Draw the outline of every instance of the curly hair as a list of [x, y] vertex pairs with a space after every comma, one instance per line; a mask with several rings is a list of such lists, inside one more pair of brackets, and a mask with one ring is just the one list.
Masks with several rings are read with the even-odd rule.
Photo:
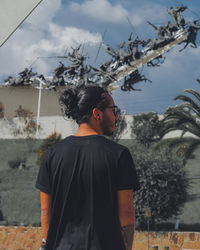
[[85, 86], [80, 88], [74, 87], [66, 88], [62, 93], [59, 99], [59, 102], [62, 108], [64, 114], [67, 118], [71, 118], [76, 121], [79, 125], [82, 123], [88, 123], [90, 119], [92, 114], [92, 110], [96, 107], [99, 107], [108, 105], [109, 103], [108, 99], [106, 98], [106, 94], [108, 93], [104, 88], [97, 86]]

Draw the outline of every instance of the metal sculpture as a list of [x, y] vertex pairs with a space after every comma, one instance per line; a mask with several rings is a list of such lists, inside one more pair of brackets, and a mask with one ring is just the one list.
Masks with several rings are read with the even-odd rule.
[[37, 86], [42, 82], [43, 87], [56, 90], [57, 86], [68, 86], [72, 85], [79, 86], [91, 84], [98, 84], [106, 88], [112, 85], [122, 79], [124, 79], [124, 82], [121, 88], [123, 91], [138, 90], [133, 87], [133, 85], [141, 81], [150, 81], [144, 75], [140, 75], [138, 69], [145, 64], [150, 67], [157, 67], [164, 63], [165, 58], [162, 54], [168, 51], [177, 44], [186, 43], [180, 51], [186, 48], [191, 43], [191, 47], [196, 48], [196, 40], [198, 31], [200, 28], [199, 19], [190, 24], [190, 21], [187, 24], [182, 14], [188, 7], [182, 5], [175, 7], [170, 7], [167, 11], [172, 18], [172, 24], [169, 20], [165, 25], [157, 26], [148, 21], [148, 24], [152, 26], [157, 31], [157, 35], [154, 39], [140, 40], [137, 35], [133, 40], [131, 32], [127, 40], [122, 42], [117, 46], [116, 50], [111, 46], [104, 43], [104, 48], [107, 54], [111, 55], [111, 59], [102, 64], [97, 68], [90, 65], [86, 65], [86, 61], [87, 57], [80, 52], [81, 45], [79, 45], [66, 55], [61, 56], [57, 56], [57, 58], [67, 59], [71, 64], [67, 66], [64, 65], [63, 61], [60, 61], [58, 67], [53, 72], [53, 77], [45, 77], [32, 72], [32, 69], [25, 68], [22, 72], [20, 72], [18, 77], [14, 78], [11, 76], [4, 80], [4, 85], [8, 86], [33, 85]]

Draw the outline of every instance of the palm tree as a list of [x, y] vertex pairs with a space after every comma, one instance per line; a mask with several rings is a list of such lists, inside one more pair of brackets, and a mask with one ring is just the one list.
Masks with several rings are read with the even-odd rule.
[[[162, 122], [163, 124], [161, 134], [162, 137], [171, 131], [178, 130], [182, 130], [182, 135], [183, 135], [187, 132], [189, 132], [194, 135], [200, 138], [200, 93], [192, 89], [185, 89], [184, 92], [189, 94], [193, 96], [191, 97], [184, 95], [179, 95], [174, 98], [174, 100], [180, 100], [184, 102], [174, 107], [169, 107], [164, 114], [164, 118]], [[200, 83], [200, 78], [196, 80]]]

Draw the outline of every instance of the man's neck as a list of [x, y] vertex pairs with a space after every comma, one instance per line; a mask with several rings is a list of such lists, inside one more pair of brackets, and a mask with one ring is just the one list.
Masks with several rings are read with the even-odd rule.
[[82, 136], [97, 135], [101, 133], [98, 133], [98, 131], [90, 126], [89, 124], [85, 123], [81, 124], [80, 123], [79, 129], [77, 131], [74, 135], [75, 136]]

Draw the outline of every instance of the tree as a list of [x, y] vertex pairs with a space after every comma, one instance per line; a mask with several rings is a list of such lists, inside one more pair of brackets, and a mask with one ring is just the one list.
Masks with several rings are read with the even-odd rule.
[[137, 221], [137, 228], [144, 229], [146, 224], [145, 211], [148, 207], [151, 211], [151, 221], [150, 219], [151, 226], [155, 227], [158, 222], [165, 221], [171, 217], [176, 215], [181, 212], [183, 205], [186, 200], [187, 190], [189, 183], [184, 169], [185, 159], [182, 154], [176, 154], [180, 151], [171, 151], [169, 142], [164, 143], [164, 139], [161, 144], [163, 125], [163, 118], [159, 119], [158, 113], [150, 112], [148, 113], [144, 113], [134, 116], [132, 127], [132, 131], [136, 138], [135, 146], [132, 146], [131, 150], [137, 170], [138, 176], [140, 181], [141, 189], [135, 193], [135, 205]]
[[[184, 102], [179, 105], [172, 107], [168, 108], [164, 114], [163, 126], [162, 135], [163, 136], [171, 131], [178, 130], [182, 130], [182, 135], [184, 135], [184, 133], [189, 132], [194, 135], [198, 137], [200, 137], [200, 103], [199, 105], [200, 99], [200, 93], [192, 89], [188, 89], [184, 90], [184, 92], [189, 94], [193, 96], [192, 97], [184, 95], [179, 95], [174, 98], [174, 100], [180, 100]], [[200, 83], [199, 79], [197, 79], [199, 83]]]
[[155, 227], [158, 222], [165, 221], [171, 217], [176, 215], [180, 213], [184, 203], [186, 200], [187, 191], [189, 184], [189, 182], [184, 169], [183, 158], [178, 156], [172, 152], [166, 147], [159, 148], [155, 151], [153, 147], [148, 148], [141, 144], [136, 144], [136, 146], [131, 150], [136, 167], [141, 187], [139, 191], [135, 192], [135, 206], [137, 222], [137, 228], [144, 229], [146, 224], [145, 211], [146, 208], [150, 208], [151, 212], [151, 221], [150, 219], [151, 226]]
[[159, 117], [157, 113], [153, 112], [148, 112], [150, 113], [142, 113], [138, 115], [134, 115], [132, 126], [132, 132], [135, 136], [137, 141], [145, 145], [146, 146], [150, 146], [150, 144], [157, 141], [161, 139], [160, 136], [161, 126], [162, 128], [162, 123], [159, 119]]

